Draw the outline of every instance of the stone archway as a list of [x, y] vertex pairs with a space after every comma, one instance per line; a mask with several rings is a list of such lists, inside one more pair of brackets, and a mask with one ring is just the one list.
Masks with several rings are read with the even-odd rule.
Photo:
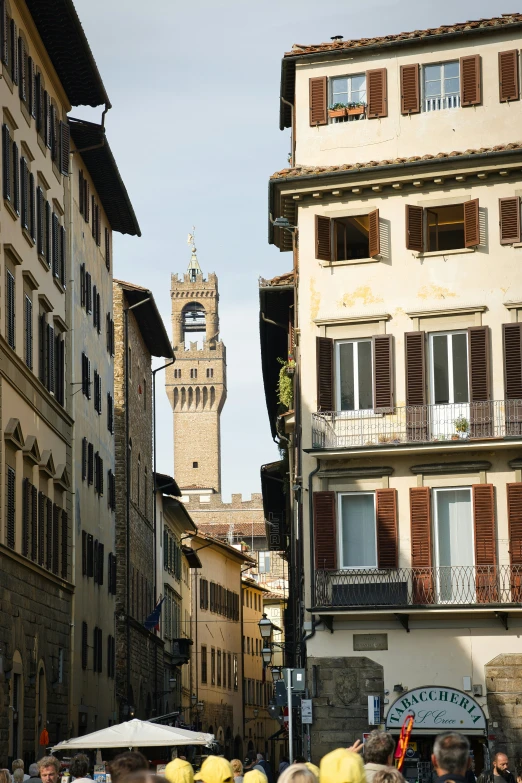
[[515, 688], [514, 692], [510, 693], [510, 684], [522, 682], [522, 654], [506, 653], [497, 656], [485, 665], [486, 696], [490, 722], [495, 739], [491, 741], [491, 748], [492, 754], [501, 751], [508, 755], [513, 768], [521, 769], [522, 761], [520, 749], [522, 745], [522, 725], [518, 716], [521, 709], [522, 697], [519, 692], [520, 688]]

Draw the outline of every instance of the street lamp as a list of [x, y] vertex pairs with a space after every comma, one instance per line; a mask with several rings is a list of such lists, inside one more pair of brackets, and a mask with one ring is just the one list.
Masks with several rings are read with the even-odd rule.
[[256, 708], [253, 710], [254, 718], [257, 718], [259, 713], [259, 710]]
[[197, 698], [196, 694], [192, 694], [191, 699], [191, 701], [192, 707], [196, 707], [197, 702]]
[[271, 661], [272, 657], [272, 651], [271, 647], [262, 647], [262, 656], [263, 662], [268, 665]]
[[275, 666], [271, 667], [272, 678], [275, 683], [281, 679], [281, 667]]
[[272, 623], [271, 621], [264, 612], [262, 618], [259, 620], [258, 625], [262, 639], [270, 639], [272, 632]]

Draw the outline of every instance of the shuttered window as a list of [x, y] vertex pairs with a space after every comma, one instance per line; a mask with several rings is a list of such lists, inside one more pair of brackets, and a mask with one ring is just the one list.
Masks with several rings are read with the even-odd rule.
[[511, 572], [511, 598], [512, 602], [520, 602], [522, 599], [522, 482], [507, 484], [507, 501], [509, 533], [509, 548]]
[[327, 77], [313, 78], [309, 80], [309, 104], [310, 126], [326, 125], [328, 120], [327, 113]]
[[367, 71], [366, 75], [368, 110], [368, 119], [385, 117], [388, 115], [387, 92], [387, 72], [385, 68], [381, 68]]
[[315, 562], [316, 569], [322, 569], [335, 570], [337, 566], [336, 493], [329, 491], [313, 493]]
[[7, 9], [7, 4], [5, 0], [1, 0], [0, 5], [0, 14], [1, 12], [0, 22], [1, 26], [0, 31], [1, 39], [0, 43], [1, 47], [1, 60], [4, 65], [9, 66], [9, 19]]
[[401, 108], [401, 113], [404, 115], [412, 114], [420, 112], [420, 94], [419, 67], [418, 63], [410, 65], [403, 65], [400, 69]]
[[315, 218], [316, 259], [329, 262], [332, 260], [331, 237], [331, 222], [330, 218], [318, 215], [316, 215]]
[[321, 337], [316, 337], [316, 358], [317, 380], [317, 407], [318, 411], [334, 411], [334, 379], [333, 375], [334, 365], [333, 340]]
[[474, 199], [464, 203], [464, 234], [465, 246], [466, 248], [475, 246], [480, 244], [479, 210], [479, 199]]
[[500, 102], [505, 102], [519, 100], [520, 96], [519, 85], [519, 73], [518, 50], [514, 49], [509, 51], [499, 52], [498, 58], [499, 66], [499, 98]]
[[20, 215], [20, 185], [19, 154], [18, 145], [13, 142], [12, 147], [12, 164], [11, 168], [12, 176], [12, 203], [15, 211], [18, 216]]
[[377, 209], [368, 214], [368, 238], [369, 250], [368, 257], [373, 258], [380, 254], [380, 241], [379, 218], [379, 210]]
[[23, 229], [29, 229], [29, 173], [26, 159], [23, 155], [20, 159], [20, 177], [21, 199], [21, 221]]
[[34, 174], [30, 172], [29, 177], [29, 231], [33, 243], [36, 243], [37, 234], [36, 211], [35, 186], [35, 181]]
[[12, 196], [11, 193], [11, 137], [9, 128], [6, 124], [2, 124], [2, 148], [3, 196], [7, 201], [11, 201]]
[[376, 503], [377, 557], [377, 564], [379, 569], [393, 569], [398, 567], [398, 535], [397, 512], [397, 490], [388, 488], [375, 491]]
[[61, 516], [61, 575], [63, 579], [68, 579], [68, 537], [69, 533], [68, 516], [66, 511], [62, 509]]
[[423, 208], [418, 206], [406, 205], [406, 248], [418, 252], [424, 252], [424, 237], [423, 224], [424, 220], [423, 213]]
[[48, 267], [51, 268], [52, 246], [51, 214], [51, 209], [49, 201], [45, 200], [45, 224], [44, 247], [44, 254], [46, 262]]
[[53, 573], [58, 574], [59, 570], [59, 523], [61, 510], [57, 504], [53, 504], [53, 513], [52, 536], [52, 569]]
[[44, 256], [44, 198], [43, 191], [39, 185], [36, 190], [36, 215], [37, 237], [37, 251], [39, 255]]
[[92, 443], [88, 443], [88, 448], [87, 471], [87, 479], [88, 485], [92, 485], [94, 480], [94, 447]]
[[522, 323], [510, 323], [502, 325], [503, 335], [504, 373], [505, 418], [506, 436], [522, 435], [522, 429]]
[[392, 335], [377, 335], [372, 338], [373, 344], [373, 387], [374, 399], [373, 404], [374, 412], [379, 413], [391, 413], [394, 409], [393, 357], [392, 344]]
[[9, 346], [14, 350], [16, 346], [15, 293], [15, 278], [12, 272], [8, 268], [6, 271], [6, 337]]
[[480, 55], [471, 55], [460, 58], [460, 78], [461, 100], [461, 106], [465, 107], [480, 104], [482, 99], [481, 70], [481, 59]]
[[105, 261], [107, 270], [110, 271], [111, 265], [111, 257], [110, 236], [110, 232], [107, 226], [104, 230], [105, 242]]
[[88, 627], [86, 622], [82, 622], [81, 652], [81, 665], [83, 670], [86, 670], [88, 665]]
[[409, 441], [423, 441], [427, 440], [428, 426], [426, 404], [426, 371], [425, 332], [410, 332], [405, 334], [406, 385], [406, 401], [407, 437]]
[[67, 122], [59, 122], [59, 138], [60, 160], [60, 169], [62, 175], [69, 176], [70, 136], [70, 129]]
[[16, 474], [14, 468], [7, 466], [6, 477], [6, 544], [9, 548], [14, 549], [15, 545], [16, 515]]
[[496, 566], [495, 511], [494, 496], [494, 486], [490, 484], [472, 485], [475, 549], [477, 603], [491, 603], [498, 601], [498, 592]]
[[59, 225], [58, 216], [53, 211], [52, 216], [52, 272], [54, 277], [59, 278]]
[[410, 488], [410, 525], [411, 547], [411, 566], [413, 570], [413, 603], [418, 604], [432, 604], [434, 599], [433, 592], [431, 525], [431, 500], [429, 487]]
[[29, 369], [33, 369], [33, 305], [30, 296], [25, 295], [24, 300], [25, 307], [24, 308], [24, 360], [26, 365]]
[[46, 504], [46, 567], [49, 572], [52, 568], [52, 538], [53, 516], [53, 505], [51, 499], [47, 499]]
[[30, 513], [30, 503], [31, 485], [28, 479], [24, 478], [22, 482], [22, 555], [27, 557], [29, 553], [29, 535]]
[[520, 196], [513, 196], [515, 197], [499, 198], [499, 210], [500, 240], [500, 244], [511, 244], [521, 242], [520, 219]]
[[64, 226], [60, 226], [59, 249], [59, 278], [61, 284], [65, 289], [67, 280], [66, 279], [67, 259], [66, 250], [67, 252], [66, 234], [66, 230]]
[[37, 561], [38, 553], [38, 489], [33, 485], [31, 485], [31, 559], [35, 562]]
[[45, 550], [45, 517], [46, 497], [41, 490], [38, 494], [38, 563], [40, 566], [44, 566]]

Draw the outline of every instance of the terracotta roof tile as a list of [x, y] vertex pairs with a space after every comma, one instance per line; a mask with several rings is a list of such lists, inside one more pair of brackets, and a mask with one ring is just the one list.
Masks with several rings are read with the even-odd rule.
[[436, 154], [428, 154], [421, 156], [402, 157], [393, 159], [386, 159], [378, 161], [361, 162], [327, 166], [297, 166], [293, 168], [286, 168], [272, 174], [271, 180], [294, 178], [306, 176], [319, 176], [324, 173], [348, 171], [376, 167], [397, 165], [419, 161], [437, 160], [470, 155], [479, 155], [494, 152], [522, 149], [522, 141], [489, 147], [482, 147], [478, 149], [469, 149], [462, 151], [440, 152]]
[[359, 49], [365, 47], [397, 43], [403, 41], [415, 42], [427, 39], [433, 36], [440, 36], [476, 30], [485, 30], [489, 28], [496, 28], [522, 22], [522, 13], [513, 13], [511, 14], [504, 14], [498, 17], [468, 21], [449, 25], [443, 25], [433, 28], [418, 30], [383, 36], [346, 40], [339, 40], [312, 45], [306, 45], [294, 44], [290, 52], [285, 53], [285, 59], [315, 53]]
[[266, 279], [259, 277], [259, 283], [260, 287], [273, 287], [293, 285], [294, 283], [295, 276], [293, 271], [289, 271], [291, 272], [284, 273], [271, 279]]
[[[208, 534], [216, 537], [227, 536], [231, 531], [234, 537], [264, 537], [266, 534], [266, 529], [263, 522], [257, 522], [251, 523], [247, 522], [221, 523], [213, 523], [198, 520], [198, 529]], [[209, 515], [213, 511], [209, 509]]]

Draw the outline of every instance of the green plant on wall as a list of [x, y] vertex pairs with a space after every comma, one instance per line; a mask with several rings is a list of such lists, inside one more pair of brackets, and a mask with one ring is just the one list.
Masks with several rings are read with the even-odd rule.
[[286, 371], [295, 369], [295, 360], [289, 358], [286, 362], [283, 358], [278, 357], [277, 361], [281, 364], [277, 389], [279, 403], [284, 406], [289, 410], [293, 408], [293, 376]]

